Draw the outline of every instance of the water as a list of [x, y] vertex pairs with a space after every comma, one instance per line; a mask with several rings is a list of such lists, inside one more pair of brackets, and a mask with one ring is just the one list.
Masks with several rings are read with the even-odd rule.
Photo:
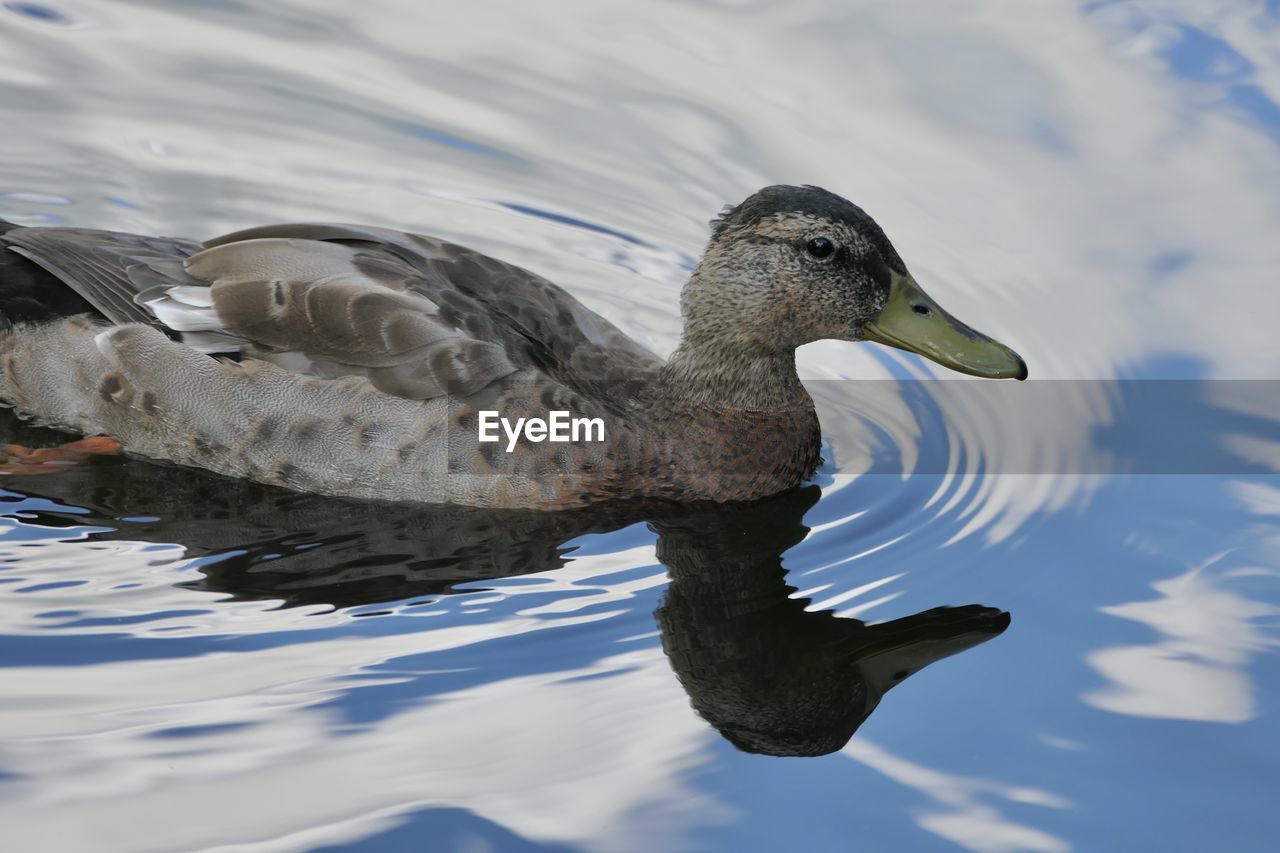
[[[1020, 350], [1035, 383], [932, 382], [923, 362], [862, 344], [813, 344], [800, 357], [823, 417], [827, 462], [809, 489], [751, 508], [651, 517], [501, 515], [320, 500], [125, 458], [100, 459], [4, 481], [0, 582], [0, 820], [8, 848], [56, 850], [997, 850], [1270, 849], [1277, 832], [1280, 570], [1280, 346], [1274, 333], [1280, 253], [1280, 7], [1271, 2], [840, 3], [836, 2], [465, 4], [46, 1], [0, 3], [0, 217], [198, 237], [269, 221], [332, 219], [404, 227], [460, 241], [551, 276], [654, 350], [669, 352], [678, 337], [677, 294], [718, 208], [769, 182], [817, 183], [855, 199], [885, 227], [919, 280], [955, 314]], [[4, 440], [47, 447], [68, 439], [3, 415]]]

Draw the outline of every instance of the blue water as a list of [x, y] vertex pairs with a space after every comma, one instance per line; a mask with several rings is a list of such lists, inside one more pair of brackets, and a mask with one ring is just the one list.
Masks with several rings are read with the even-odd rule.
[[[871, 211], [934, 298], [1027, 357], [1031, 383], [931, 382], [932, 365], [865, 344], [813, 344], [799, 358], [823, 419], [826, 462], [808, 489], [756, 506], [658, 517], [501, 515], [323, 500], [120, 457], [0, 481], [0, 827], [12, 849], [77, 850], [1270, 850], [1280, 829], [1280, 656], [1280, 349], [1274, 331], [1280, 214], [1280, 16], [1274, 3], [980, 3], [558, 4], [554, 15], [531, 4], [61, 2], [0, 4], [0, 218], [201, 237], [270, 221], [326, 219], [403, 227], [467, 243], [553, 278], [650, 347], [669, 353], [679, 336], [678, 292], [719, 208], [770, 182], [821, 183]], [[70, 439], [0, 411], [2, 440], [46, 448]]]

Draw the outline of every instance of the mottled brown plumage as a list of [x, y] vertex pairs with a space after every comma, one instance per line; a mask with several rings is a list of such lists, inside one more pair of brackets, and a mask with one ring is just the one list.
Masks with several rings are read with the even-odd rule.
[[[561, 509], [614, 498], [655, 497], [684, 502], [746, 500], [778, 492], [809, 478], [818, 464], [819, 428], [813, 405], [795, 373], [794, 348], [819, 338], [859, 339], [876, 328], [900, 281], [911, 281], [901, 260], [870, 217], [845, 200], [817, 188], [771, 187], [758, 193], [714, 223], [712, 240], [681, 296], [685, 331], [679, 350], [665, 363], [554, 284], [532, 273], [438, 239], [378, 228], [320, 224], [267, 226], [197, 242], [68, 228], [0, 228], [0, 313], [21, 296], [21, 311], [0, 340], [0, 397], [41, 421], [114, 437], [130, 452], [305, 491], [360, 497], [486, 506]], [[478, 413], [494, 409], [510, 420], [561, 410], [604, 423], [604, 441], [521, 442], [514, 452], [478, 440]], [[48, 294], [48, 317], [31, 307], [32, 293]], [[1015, 374], [984, 365], [987, 375]], [[88, 305], [92, 312], [60, 317]]]

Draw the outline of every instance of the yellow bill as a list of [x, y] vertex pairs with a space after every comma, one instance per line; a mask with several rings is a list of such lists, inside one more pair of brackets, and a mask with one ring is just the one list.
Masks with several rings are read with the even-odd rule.
[[1028, 371], [1025, 361], [1010, 348], [962, 323], [945, 311], [909, 276], [892, 273], [889, 299], [878, 318], [864, 326], [863, 337], [868, 340], [917, 353], [953, 370], [979, 377], [1027, 379]]

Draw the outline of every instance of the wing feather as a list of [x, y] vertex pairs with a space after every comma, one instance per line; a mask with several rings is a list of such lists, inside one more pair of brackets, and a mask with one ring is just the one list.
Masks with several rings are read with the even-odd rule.
[[510, 373], [528, 369], [604, 403], [625, 401], [639, 382], [662, 361], [555, 284], [533, 273], [457, 245], [429, 237], [375, 227], [316, 223], [259, 227], [225, 235], [203, 243], [65, 228], [19, 228], [0, 236], [6, 244], [59, 277], [114, 323], [143, 322], [164, 326], [199, 351], [235, 351], [301, 373], [325, 377], [362, 376], [387, 393], [421, 400], [445, 394], [467, 395]]
[[112, 322], [156, 322], [149, 312], [134, 302], [134, 296], [141, 287], [132, 280], [129, 270], [136, 265], [145, 270], [150, 263], [178, 260], [198, 250], [200, 246], [192, 241], [164, 238], [154, 238], [122, 233], [73, 228], [16, 228], [4, 234], [3, 241], [10, 250], [27, 258], [64, 282]]
[[458, 328], [441, 320], [437, 304], [409, 287], [417, 272], [394, 258], [377, 258], [350, 246], [295, 237], [258, 237], [235, 242], [222, 242], [191, 257], [186, 264], [187, 273], [209, 283], [210, 310], [225, 331], [252, 342], [250, 354], [298, 370], [298, 357], [281, 355], [300, 352], [316, 373], [330, 376], [343, 373], [367, 376], [377, 388], [399, 396], [422, 399], [448, 393], [465, 395], [516, 370], [499, 344], [474, 339]]

